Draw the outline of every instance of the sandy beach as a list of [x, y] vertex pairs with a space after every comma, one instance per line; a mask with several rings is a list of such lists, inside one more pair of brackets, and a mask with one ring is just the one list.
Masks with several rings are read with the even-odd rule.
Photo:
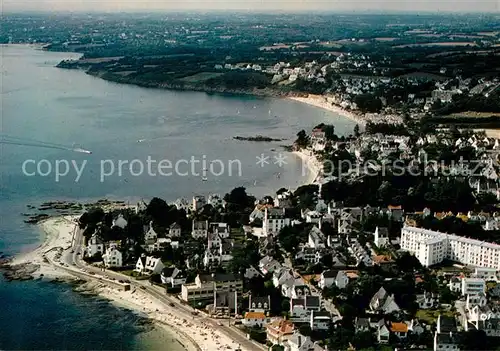
[[[165, 304], [146, 292], [134, 287], [129, 291], [118, 290], [104, 283], [105, 279], [96, 274], [89, 279], [83, 288], [84, 291], [91, 291], [111, 301], [112, 303], [144, 315], [153, 321], [157, 327], [164, 328], [169, 332], [174, 334], [178, 340], [188, 351], [203, 350], [235, 350], [239, 347], [243, 350], [249, 350], [239, 345], [229, 337], [203, 321], [203, 317], [194, 317], [179, 309]], [[64, 269], [58, 267], [61, 255], [71, 249], [73, 237], [77, 225], [75, 221], [76, 216], [54, 217], [38, 224], [46, 235], [44, 242], [35, 250], [21, 254], [12, 260], [11, 265], [28, 264], [39, 266], [38, 270], [33, 273], [33, 277], [40, 277], [52, 279], [57, 278], [82, 278], [81, 270], [75, 267], [68, 267]], [[75, 275], [71, 274], [71, 270], [75, 270]]]
[[328, 101], [325, 96], [309, 94], [307, 97], [288, 97], [288, 99], [307, 104], [327, 110], [338, 114], [349, 119], [353, 120], [361, 126], [365, 126], [366, 122], [362, 117], [352, 112], [346, 110]]
[[36, 277], [54, 278], [71, 277], [65, 270], [60, 269], [49, 262], [46, 258], [53, 260], [59, 253], [71, 248], [72, 244], [74, 230], [76, 225], [75, 221], [79, 216], [64, 216], [62, 217], [56, 217], [48, 219], [39, 223], [41, 231], [45, 237], [43, 243], [34, 250], [29, 252], [21, 253], [12, 260], [11, 265], [28, 264], [32, 264], [40, 267], [33, 275]]
[[[186, 347], [188, 351], [195, 350], [234, 350], [238, 348], [238, 344], [223, 334], [213, 328], [198, 318], [194, 319], [182, 315], [174, 308], [168, 308], [163, 304], [138, 289], [133, 289], [130, 291], [120, 291], [101, 284], [97, 286], [95, 291], [100, 295], [108, 299], [118, 306], [142, 313], [148, 316], [157, 326], [166, 328], [169, 332], [173, 332], [182, 344]], [[225, 325], [228, 322], [224, 321]]]
[[320, 172], [321, 167], [320, 163], [314, 155], [310, 155], [303, 151], [295, 151], [292, 153], [302, 160], [302, 166], [307, 167], [308, 171], [308, 177], [304, 184], [304, 185], [315, 184], [319, 182], [321, 177]]

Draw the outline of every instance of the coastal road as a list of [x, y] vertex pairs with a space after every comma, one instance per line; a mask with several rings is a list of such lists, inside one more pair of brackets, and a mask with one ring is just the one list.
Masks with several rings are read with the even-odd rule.
[[90, 278], [98, 279], [100, 277], [104, 277], [111, 280], [129, 280], [131, 287], [139, 288], [146, 292], [155, 299], [164, 304], [167, 309], [175, 309], [175, 313], [181, 316], [187, 320], [195, 320], [208, 325], [214, 329], [220, 331], [242, 347], [249, 350], [266, 350], [266, 347], [247, 338], [245, 333], [234, 326], [228, 325], [231, 320], [217, 320], [209, 317], [201, 313], [197, 317], [191, 313], [195, 311], [192, 307], [182, 304], [177, 298], [167, 295], [161, 287], [151, 285], [149, 281], [145, 281], [135, 280], [130, 277], [117, 272], [102, 269], [88, 265], [82, 260], [83, 240], [83, 231], [76, 226], [73, 235], [72, 246], [71, 250], [67, 250], [61, 257], [61, 262], [65, 264], [68, 268], [77, 270], [84, 274]]

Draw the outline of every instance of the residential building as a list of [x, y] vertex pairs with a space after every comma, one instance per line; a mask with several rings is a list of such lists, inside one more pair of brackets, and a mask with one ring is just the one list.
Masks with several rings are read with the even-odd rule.
[[173, 266], [174, 267], [167, 267], [162, 270], [161, 275], [161, 280], [162, 284], [166, 284], [171, 286], [172, 287], [180, 286], [186, 282], [186, 275], [181, 271], [177, 268]]
[[115, 244], [110, 244], [108, 248], [106, 250], [103, 256], [103, 261], [106, 268], [118, 268], [123, 266], [123, 264], [122, 253], [118, 250], [118, 246]]
[[423, 266], [430, 266], [441, 262], [445, 259], [460, 262], [464, 264], [479, 267], [492, 268], [500, 270], [500, 245], [480, 241], [449, 234], [442, 233], [421, 228], [411, 227], [405, 225], [402, 230], [401, 241], [401, 248], [414, 254]]
[[385, 344], [389, 342], [391, 333], [389, 327], [386, 322], [386, 321], [382, 319], [378, 322], [377, 329], [377, 341], [381, 344]]
[[221, 196], [220, 194], [210, 194], [208, 198], [208, 204], [215, 208], [225, 207], [225, 202]]
[[461, 283], [461, 292], [463, 296], [484, 294], [486, 291], [486, 282], [484, 279], [480, 278], [462, 278]]
[[255, 268], [256, 267], [251, 266], [245, 270], [244, 277], [246, 279], [252, 279], [263, 275]]
[[315, 350], [315, 345], [311, 338], [303, 335], [298, 332], [295, 332], [289, 339], [287, 345], [285, 345], [285, 351], [311, 351]]
[[198, 196], [194, 196], [192, 200], [192, 210], [194, 211], [198, 211], [202, 209], [207, 203], [205, 196], [201, 195], [196, 195]]
[[199, 274], [196, 278], [194, 283], [182, 285], [181, 296], [184, 301], [189, 302], [207, 300], [209, 301], [214, 299], [214, 291], [229, 292], [237, 292], [239, 295], [243, 289], [243, 281], [232, 274], [227, 274], [215, 273], [210, 275], [206, 274]]
[[124, 229], [127, 225], [128, 224], [126, 220], [124, 218], [122, 214], [118, 214], [120, 215], [115, 219], [112, 222], [112, 227], [118, 227], [122, 229]]
[[369, 305], [371, 312], [381, 312], [385, 314], [388, 314], [395, 311], [399, 311], [400, 309], [394, 299], [394, 295], [389, 295], [385, 289], [382, 286], [379, 290], [372, 298]]
[[152, 220], [149, 224], [149, 226], [148, 230], [145, 234], [145, 244], [147, 245], [151, 245], [155, 243], [158, 237], [158, 235], [156, 232], [153, 227], [153, 223]]
[[264, 326], [270, 322], [271, 321], [270, 317], [268, 317], [262, 312], [246, 312], [242, 321], [242, 324], [246, 326], [252, 328], [256, 327], [260, 328]]
[[266, 325], [267, 340], [274, 345], [280, 345], [284, 346], [288, 344], [288, 340], [291, 338], [294, 333], [295, 328], [294, 324], [290, 321], [281, 319], [278, 319]]
[[291, 224], [291, 219], [286, 217], [285, 209], [279, 208], [268, 208], [266, 207], [264, 211], [264, 216], [262, 229], [264, 235], [277, 235], [281, 229]]
[[355, 329], [356, 333], [370, 331], [371, 327], [370, 326], [370, 322], [368, 318], [362, 318], [356, 317], [355, 322]]
[[154, 274], [160, 274], [164, 267], [164, 266], [160, 258], [157, 258], [152, 256], [148, 256], [142, 255], [138, 260], [136, 264], [136, 266], [134, 270], [140, 274], [145, 274], [149, 275]]
[[230, 228], [228, 224], [226, 223], [210, 223], [209, 230], [209, 232], [215, 234], [219, 235], [222, 239], [229, 238], [230, 234]]
[[423, 334], [425, 330], [423, 325], [419, 322], [420, 321], [416, 318], [411, 320], [408, 326], [408, 330], [413, 334], [418, 335]]
[[295, 322], [302, 323], [306, 323], [310, 322], [310, 316], [312, 311], [320, 312], [321, 308], [321, 301], [319, 296], [309, 296], [311, 295], [300, 298], [292, 298], [290, 301], [290, 319]]
[[249, 298], [249, 311], [254, 312], [261, 312], [265, 313], [269, 311], [270, 309], [270, 296], [257, 297], [253, 297], [250, 293]]
[[187, 212], [191, 209], [191, 206], [187, 200], [183, 198], [178, 198], [174, 203], [174, 204], [178, 210], [183, 210]]
[[290, 281], [290, 287], [294, 284], [296, 277], [292, 270], [288, 268], [284, 267], [281, 267], [273, 272], [273, 283], [275, 287], [280, 287], [284, 284]]
[[459, 339], [456, 334], [450, 333], [440, 333], [436, 332], [434, 336], [434, 346], [433, 350], [436, 351], [460, 351], [459, 345], [460, 345]]
[[340, 270], [341, 271], [333, 270], [325, 270], [321, 275], [320, 281], [317, 285], [322, 289], [327, 288], [335, 284], [339, 289], [344, 289], [347, 285], [349, 283], [349, 279], [347, 275], [344, 271]]
[[406, 339], [406, 338], [408, 334], [408, 327], [406, 323], [402, 323], [390, 322], [389, 325], [389, 329], [392, 334], [399, 339], [402, 340]]
[[103, 254], [104, 252], [104, 246], [103, 242], [97, 234], [98, 233], [94, 233], [88, 241], [87, 245], [87, 249], [86, 252], [88, 257], [92, 257], [98, 253]]
[[332, 321], [330, 312], [324, 311], [315, 312], [313, 309], [310, 314], [310, 326], [311, 330], [316, 331], [328, 331], [330, 327]]
[[375, 231], [374, 234], [374, 242], [377, 247], [383, 247], [389, 244], [389, 241], [388, 228], [384, 227], [379, 227], [377, 226]]
[[137, 214], [141, 212], [146, 210], [147, 208], [147, 204], [142, 200], [138, 202], [135, 207], [135, 213]]
[[177, 238], [181, 236], [181, 226], [177, 223], [173, 223], [169, 228], [169, 237], [173, 238]]
[[313, 226], [309, 233], [307, 246], [314, 249], [324, 249], [326, 246], [326, 240], [325, 236], [321, 230], [316, 226]]
[[416, 302], [419, 306], [420, 309], [430, 309], [436, 307], [439, 301], [438, 297], [433, 294], [429, 292], [425, 292], [427, 293], [417, 295], [416, 298]]
[[193, 238], [197, 239], [201, 238], [203, 239], [207, 238], [208, 232], [208, 221], [198, 221], [194, 220], [192, 224], [192, 232], [191, 234]]
[[225, 264], [231, 261], [233, 257], [232, 252], [234, 245], [233, 240], [229, 239], [222, 239], [220, 235], [216, 233], [208, 233], [208, 243], [203, 259], [203, 263], [205, 267], [216, 267]]
[[485, 279], [487, 281], [498, 281], [500, 276], [500, 271], [494, 268], [476, 268], [473, 275], [474, 277], [479, 278]]
[[489, 305], [485, 303], [486, 304], [481, 305], [477, 305], [470, 309], [469, 310], [464, 325], [466, 331], [472, 328], [472, 329], [483, 330], [487, 336], [492, 337], [500, 337], [500, 308], [494, 304]]
[[324, 254], [325, 251], [322, 249], [318, 249], [312, 248], [305, 246], [303, 246], [301, 250], [296, 253], [295, 258], [296, 259], [301, 259], [305, 261], [306, 262], [315, 264], [319, 263]]
[[451, 333], [440, 333], [436, 332], [434, 338], [434, 351], [460, 351], [460, 342], [458, 337], [457, 334]]
[[306, 221], [306, 223], [312, 223], [319, 224], [323, 215], [317, 211], [307, 211], [304, 216], [304, 218]]
[[259, 267], [260, 271], [264, 274], [273, 273], [277, 270], [278, 270], [282, 267], [281, 263], [280, 263], [272, 257], [270, 256], [266, 256], [260, 260], [259, 263]]

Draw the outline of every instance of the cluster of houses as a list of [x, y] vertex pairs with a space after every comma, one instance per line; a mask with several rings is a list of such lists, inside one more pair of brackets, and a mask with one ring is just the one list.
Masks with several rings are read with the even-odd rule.
[[[93, 257], [100, 255], [102, 258], [103, 263], [106, 268], [119, 268], [123, 266], [123, 255], [119, 248], [121, 243], [117, 241], [110, 241], [105, 243], [99, 236], [100, 227], [98, 227], [89, 239], [86, 246], [85, 251], [85, 255], [88, 257]], [[127, 221], [120, 214], [113, 222], [112, 226], [115, 227], [115, 226], [123, 229], [128, 225]]]
[[[266, 275], [271, 274], [273, 285], [281, 291], [282, 296], [289, 300], [289, 319], [284, 319], [280, 317], [268, 317], [271, 309], [269, 296], [259, 297], [250, 296], [248, 312], [243, 315], [242, 324], [252, 328], [265, 328], [267, 336], [267, 341], [274, 345], [281, 345], [287, 350], [307, 351], [312, 350], [325, 350], [308, 337], [301, 334], [298, 329], [301, 325], [307, 325], [312, 331], [327, 332], [333, 323], [341, 318], [334, 307], [330, 308], [323, 300], [320, 292], [293, 269], [286, 267], [270, 256], [265, 256], [260, 260], [258, 268], [250, 268], [259, 274]], [[324, 288], [336, 284], [343, 289], [348, 284], [349, 279], [344, 270], [337, 271], [325, 271], [322, 275], [321, 283]]]
[[[182, 232], [180, 224], [174, 223], [160, 236], [156, 231], [152, 222], [144, 227], [144, 249], [146, 253], [137, 259], [134, 271], [140, 276], [160, 275], [162, 283], [180, 291], [179, 298], [194, 306], [207, 306], [207, 310], [214, 316], [238, 315], [238, 300], [245, 296], [244, 280], [259, 276], [271, 276], [273, 285], [289, 303], [288, 318], [271, 317], [271, 299], [267, 296], [249, 296], [249, 305], [240, 322], [247, 327], [265, 329], [269, 343], [281, 345], [288, 350], [321, 350], [320, 346], [298, 331], [305, 324], [314, 332], [328, 332], [342, 317], [331, 300], [324, 297], [321, 292], [332, 287], [342, 290], [357, 279], [362, 268], [378, 265], [395, 267], [392, 254], [379, 254], [399, 250], [411, 252], [425, 268], [447, 259], [478, 268], [472, 276], [451, 277], [448, 289], [464, 297], [456, 305], [458, 318], [443, 314], [439, 316], [434, 336], [434, 350], [459, 350], [458, 337], [460, 332], [472, 329], [484, 330], [488, 336], [500, 336], [500, 312], [492, 296], [496, 293], [500, 298], [500, 287], [488, 290], [487, 281], [497, 281], [500, 268], [500, 245], [418, 228], [408, 216], [434, 216], [437, 220], [453, 216], [463, 220], [479, 222], [487, 230], [497, 230], [500, 215], [481, 212], [458, 213], [433, 213], [428, 209], [408, 215], [401, 206], [373, 207], [349, 207], [340, 202], [325, 203], [321, 196], [313, 207], [299, 211], [293, 207], [292, 192], [282, 191], [272, 199], [268, 197], [257, 202], [250, 216], [251, 225], [243, 227], [245, 234], [258, 238], [260, 259], [258, 266], [248, 268], [242, 276], [220, 272], [232, 260], [235, 244], [228, 223], [192, 220], [190, 238], [203, 242], [203, 254], [197, 258], [205, 270], [218, 273], [198, 274], [192, 283], [186, 282], [186, 273], [173, 266], [167, 268], [155, 254], [167, 247], [178, 248]], [[403, 342], [410, 334], [419, 334], [431, 331], [430, 326], [415, 318], [395, 322], [380, 316], [394, 315], [401, 311], [395, 296], [383, 287], [371, 298], [366, 315], [355, 320], [355, 331], [371, 331], [379, 343], [390, 343], [394, 340]], [[408, 138], [393, 136], [364, 136], [342, 146], [337, 142], [332, 143], [334, 148], [345, 147], [361, 160], [363, 150], [368, 148], [380, 155], [389, 155], [396, 150], [411, 153], [412, 147]], [[290, 258], [293, 264], [283, 264], [274, 258], [278, 235], [282, 229], [300, 223], [310, 224], [305, 241], [296, 247]], [[97, 230], [88, 241], [85, 254], [92, 256], [101, 253], [106, 268], [121, 267], [123, 263], [119, 242], [101, 242]], [[394, 223], [401, 223], [401, 238], [391, 237], [387, 227], [377, 227], [373, 233], [364, 232], [365, 241], [360, 239], [358, 224], [373, 215], [384, 215]], [[207, 204], [223, 210], [225, 204], [221, 197], [215, 194], [208, 197], [196, 196], [189, 202], [180, 198], [174, 205], [189, 212], [202, 211]], [[332, 256], [332, 264], [315, 278], [317, 285], [296, 270], [302, 263], [319, 264], [326, 255]], [[439, 296], [429, 292], [424, 292], [416, 296], [415, 302], [421, 310], [440, 308]], [[497, 141], [476, 138], [461, 141], [459, 145], [474, 145], [492, 152], [499, 148]], [[323, 149], [328, 142], [323, 131], [315, 130], [311, 133], [312, 154]], [[418, 147], [442, 141], [442, 139], [423, 138], [417, 141]], [[113, 222], [113, 226], [125, 229], [128, 222], [120, 215]], [[493, 166], [487, 172], [493, 177], [497, 170]], [[190, 258], [185, 262], [190, 269]]]
[[[299, 79], [306, 81], [322, 84], [327, 84], [326, 76], [330, 72], [341, 74], [340, 78], [335, 80], [329, 88], [330, 93], [324, 97], [326, 103], [337, 105], [345, 109], [355, 111], [359, 109], [355, 97], [362, 94], [371, 94], [383, 91], [409, 91], [400, 97], [399, 101], [403, 101], [413, 114], [417, 116], [430, 111], [437, 102], [444, 104], [451, 103], [455, 95], [464, 95], [472, 96], [481, 95], [488, 97], [500, 88], [500, 78], [482, 78], [477, 81], [467, 78], [448, 79], [444, 77], [435, 81], [435, 89], [431, 91], [430, 95], [416, 93], [418, 90], [428, 90], [418, 88], [429, 80], [417, 75], [407, 75], [403, 80], [384, 76], [388, 71], [385, 64], [379, 65], [368, 56], [363, 54], [347, 53], [340, 53], [332, 58], [332, 62], [320, 65], [317, 61], [306, 62], [296, 65], [292, 65], [288, 62], [277, 62], [276, 64], [264, 67], [256, 63], [216, 64], [214, 68], [218, 71], [223, 70], [227, 71], [232, 70], [262, 72], [272, 75], [272, 84], [281, 85], [291, 85]], [[383, 115], [378, 114], [365, 116], [370, 121], [378, 122], [382, 118], [385, 122], [398, 124], [402, 122], [400, 115], [388, 104], [386, 96], [379, 96], [383, 109]], [[447, 68], [441, 68], [441, 74], [446, 74]]]
[[[363, 134], [357, 138], [345, 140], [328, 140], [325, 132], [318, 128], [312, 130], [309, 136], [309, 146], [299, 151], [308, 156], [319, 170], [320, 178], [318, 183], [322, 184], [340, 176], [349, 180], [355, 180], [382, 170], [386, 161], [390, 160], [395, 155], [410, 166], [419, 167], [423, 165], [425, 174], [429, 176], [459, 176], [467, 178], [471, 187], [477, 194], [490, 193], [500, 199], [500, 180], [497, 162], [500, 152], [500, 140], [479, 134], [473, 134], [467, 137], [458, 137], [444, 131], [419, 137], [416, 141], [412, 141], [408, 136], [376, 134]], [[341, 150], [352, 155], [352, 161], [349, 171], [338, 174], [331, 174], [325, 173], [324, 165], [318, 161], [318, 157], [323, 153], [327, 145], [334, 152]], [[457, 150], [472, 149], [475, 154], [469, 159], [448, 162], [436, 160], [425, 151], [429, 148], [433, 148], [441, 146]], [[390, 166], [396, 166], [392, 162], [388, 162]]]

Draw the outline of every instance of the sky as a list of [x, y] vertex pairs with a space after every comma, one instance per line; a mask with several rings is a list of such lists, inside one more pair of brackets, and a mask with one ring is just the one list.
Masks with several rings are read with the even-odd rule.
[[211, 10], [272, 11], [358, 11], [377, 10], [375, 11], [422, 12], [500, 12], [500, 0], [0, 0], [3, 11], [76, 11], [109, 12], [143, 10], [158, 10], [167, 11], [192, 10], [207, 11]]

